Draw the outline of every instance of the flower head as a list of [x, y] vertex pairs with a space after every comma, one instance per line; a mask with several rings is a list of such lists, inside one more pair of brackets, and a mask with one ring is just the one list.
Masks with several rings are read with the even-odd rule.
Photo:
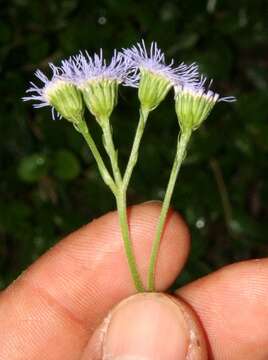
[[128, 72], [128, 68], [122, 56], [122, 54], [115, 51], [109, 65], [104, 58], [102, 50], [101, 49], [99, 54], [95, 54], [91, 57], [86, 51], [84, 55], [81, 51], [78, 55], [62, 62], [62, 69], [73, 81], [81, 91], [86, 104], [91, 113], [95, 116], [99, 123], [108, 119], [117, 103], [118, 91], [118, 85], [123, 82], [126, 77]]
[[151, 43], [149, 50], [147, 50], [144, 40], [141, 42], [129, 49], [123, 49], [126, 62], [132, 71], [132, 76], [129, 76], [125, 81], [126, 85], [139, 88], [139, 97], [142, 107], [150, 111], [156, 108], [165, 97], [173, 85], [179, 81], [182, 83], [186, 81], [190, 83], [198, 74], [196, 65], [194, 64], [188, 66], [183, 63], [176, 67], [172, 66], [174, 65], [173, 59], [168, 65], [166, 62], [165, 55], [158, 47], [156, 42]]
[[86, 50], [84, 54], [81, 52], [77, 55], [74, 56], [67, 61], [62, 61], [63, 69], [71, 75], [75, 83], [81, 88], [85, 87], [88, 82], [95, 82], [103, 80], [110, 80], [115, 81], [118, 83], [122, 83], [127, 75], [128, 68], [121, 53], [114, 50], [113, 55], [109, 64], [107, 62], [103, 55], [102, 49], [101, 48], [99, 54], [94, 53], [91, 57]]
[[63, 117], [72, 122], [80, 121], [83, 116], [84, 108], [80, 92], [78, 91], [76, 87], [71, 81], [69, 75], [60, 68], [50, 63], [49, 65], [52, 71], [52, 76], [50, 80], [42, 71], [38, 70], [35, 73], [36, 77], [44, 84], [40, 87], [39, 87], [31, 81], [31, 87], [25, 92], [32, 95], [23, 97], [23, 101], [40, 101], [32, 106], [35, 108], [39, 108], [47, 106], [52, 106], [52, 115], [53, 119]]
[[123, 49], [124, 54], [127, 61], [129, 65], [135, 72], [135, 76], [129, 79], [127, 79], [126, 84], [134, 87], [138, 87], [141, 75], [138, 71], [147, 71], [163, 77], [173, 82], [176, 80], [177, 76], [175, 70], [172, 66], [174, 65], [172, 60], [170, 64], [166, 64], [165, 58], [165, 54], [158, 47], [157, 42], [152, 42], [150, 46], [149, 50], [147, 50], [144, 40], [140, 41], [142, 42], [131, 48], [127, 49]]
[[175, 107], [181, 130], [184, 131], [190, 130], [191, 131], [196, 130], [207, 117], [217, 102], [233, 102], [237, 100], [233, 96], [227, 97], [222, 97], [217, 93], [213, 92], [210, 88], [212, 81], [210, 81], [209, 85], [206, 87], [207, 78], [202, 75], [198, 81], [191, 83], [179, 84], [175, 85]]

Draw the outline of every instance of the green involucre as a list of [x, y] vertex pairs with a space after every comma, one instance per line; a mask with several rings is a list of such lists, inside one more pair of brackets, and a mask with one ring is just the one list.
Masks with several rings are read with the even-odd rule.
[[101, 119], [106, 119], [110, 117], [114, 108], [117, 104], [118, 94], [118, 81], [111, 79], [100, 79], [102, 80], [89, 81], [81, 87], [81, 89], [85, 103], [90, 112], [94, 115], [97, 121], [101, 122]]
[[180, 127], [182, 131], [193, 131], [197, 129], [205, 119], [206, 119], [216, 103], [215, 97], [210, 97], [205, 94], [201, 94], [195, 93], [191, 91], [185, 90], [180, 90], [175, 96], [175, 106], [176, 112], [179, 122]]
[[148, 70], [140, 68], [141, 75], [139, 87], [138, 94], [141, 105], [142, 108], [148, 111], [152, 111], [163, 101], [167, 94], [170, 89], [171, 89], [172, 85], [171, 81], [167, 78], [158, 74], [152, 72]]
[[70, 122], [75, 123], [79, 122], [82, 117], [83, 119], [84, 111], [84, 105], [82, 97], [80, 92], [75, 85], [65, 81], [59, 80], [52, 86], [47, 89], [46, 95], [50, 104], [55, 108], [57, 112]]

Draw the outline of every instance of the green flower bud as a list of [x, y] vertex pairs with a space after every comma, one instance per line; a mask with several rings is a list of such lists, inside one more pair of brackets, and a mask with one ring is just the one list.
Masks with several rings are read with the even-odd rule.
[[[186, 83], [184, 86], [178, 85], [175, 86], [175, 106], [177, 115], [179, 122], [180, 127], [182, 131], [192, 131], [196, 130], [209, 115], [211, 111], [217, 102], [232, 102], [236, 101], [235, 97], [231, 96], [225, 97], [220, 97], [220, 95], [210, 90], [206, 90], [205, 84], [207, 81], [207, 77], [201, 76], [199, 80], [193, 83]], [[209, 85], [210, 87], [212, 80]]]
[[141, 105], [142, 108], [148, 111], [152, 111], [163, 101], [166, 96], [172, 85], [171, 81], [166, 77], [160, 73], [158, 74], [144, 68], [140, 68], [140, 81], [139, 85], [138, 94]]
[[62, 80], [58, 79], [45, 88], [44, 92], [44, 96], [49, 104], [62, 116], [67, 120], [73, 123], [78, 123], [83, 118], [84, 112], [84, 105], [82, 97], [80, 92], [75, 85], [67, 81]]
[[80, 87], [85, 103], [89, 110], [95, 117], [97, 121], [101, 124], [104, 119], [108, 119], [111, 115], [114, 108], [117, 104], [118, 94], [118, 81], [113, 79], [108, 79], [100, 78], [102, 79], [90, 80], [83, 83]]
[[197, 129], [201, 124], [208, 116], [211, 111], [218, 100], [219, 99], [219, 95], [209, 91], [206, 93], [202, 90], [197, 91], [193, 88], [187, 88], [175, 87], [175, 106], [176, 112], [181, 130], [184, 131], [190, 130], [193, 131]]

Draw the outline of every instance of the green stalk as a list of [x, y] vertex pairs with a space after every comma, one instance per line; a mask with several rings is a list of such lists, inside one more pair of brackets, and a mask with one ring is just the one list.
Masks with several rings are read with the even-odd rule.
[[191, 135], [191, 131], [185, 131], [178, 137], [177, 148], [175, 157], [166, 191], [157, 226], [156, 230], [156, 234], [155, 238], [153, 242], [150, 260], [148, 274], [148, 291], [155, 291], [155, 272], [156, 262], [160, 245], [160, 241], [162, 236], [167, 214], [170, 206], [170, 203], [179, 171], [182, 163], [185, 157], [186, 151], [187, 146]]
[[96, 161], [101, 175], [104, 181], [115, 195], [116, 191], [116, 185], [105, 165], [94, 141], [90, 134], [87, 126], [84, 120], [82, 121], [81, 119], [81, 121], [77, 126], [78, 131], [82, 134], [90, 149]]
[[137, 162], [138, 157], [138, 153], [141, 140], [142, 137], [144, 132], [145, 127], [149, 113], [149, 111], [141, 108], [140, 111], [140, 116], [135, 136], [130, 155], [128, 162], [123, 179], [123, 185], [124, 189], [127, 189], [133, 170]]
[[139, 274], [131, 240], [130, 238], [128, 221], [127, 216], [126, 189], [123, 185], [122, 176], [118, 164], [118, 159], [117, 152], [114, 146], [110, 124], [108, 119], [101, 119], [101, 121], [104, 139], [104, 145], [107, 153], [110, 159], [112, 169], [116, 185], [116, 192], [114, 193], [116, 200], [117, 207], [122, 236], [124, 244], [125, 251], [127, 258], [128, 264], [135, 287], [138, 292], [143, 292], [144, 288]]
[[113, 141], [111, 128], [109, 119], [101, 119], [100, 123], [103, 123], [102, 127], [104, 140], [104, 146], [107, 153], [110, 159], [111, 164], [114, 177], [116, 183], [119, 188], [121, 187], [122, 183], [122, 178], [118, 163], [118, 157], [116, 149], [115, 149]]
[[136, 260], [133, 251], [132, 243], [131, 242], [129, 232], [129, 228], [127, 216], [126, 201], [126, 195], [125, 191], [121, 192], [119, 191], [116, 197], [117, 208], [118, 212], [121, 231], [122, 236], [124, 243], [125, 251], [127, 258], [129, 267], [135, 287], [138, 292], [144, 292], [144, 288], [139, 274], [137, 268]]

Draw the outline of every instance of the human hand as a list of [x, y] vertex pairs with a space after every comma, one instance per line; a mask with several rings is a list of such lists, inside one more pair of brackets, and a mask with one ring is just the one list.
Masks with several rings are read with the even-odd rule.
[[[130, 360], [149, 359], [168, 359], [263, 360], [268, 359], [268, 259], [246, 261], [231, 265], [196, 281], [178, 290], [173, 297], [160, 294], [140, 294], [129, 297], [135, 293], [127, 266], [116, 213], [114, 212], [103, 216], [65, 238], [44, 255], [37, 261], [0, 295], [0, 360], [47, 360], [126, 359]], [[170, 212], [161, 245], [156, 274], [157, 291], [165, 291], [178, 275], [186, 261], [190, 243], [188, 230], [182, 219], [174, 212]], [[145, 282], [151, 245], [157, 220], [159, 215], [159, 205], [151, 203], [131, 207], [129, 211], [130, 228], [140, 272]]]

